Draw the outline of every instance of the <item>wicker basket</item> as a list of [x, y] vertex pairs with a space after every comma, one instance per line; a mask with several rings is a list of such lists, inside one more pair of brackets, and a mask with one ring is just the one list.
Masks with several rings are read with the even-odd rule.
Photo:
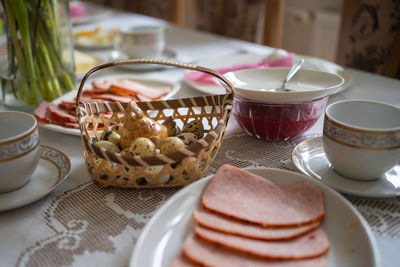
[[[80, 84], [76, 99], [77, 105], [77, 115], [79, 122], [84, 151], [85, 162], [91, 178], [96, 184], [103, 187], [140, 188], [169, 187], [186, 185], [202, 177], [212, 162], [219, 149], [232, 108], [234, 94], [233, 85], [220, 74], [210, 69], [199, 66], [162, 60], [137, 59], [113, 62], [100, 65], [92, 69], [85, 75]], [[127, 103], [83, 103], [79, 101], [86, 81], [90, 75], [99, 70], [114, 66], [127, 64], [157, 64], [204, 72], [213, 75], [222, 81], [226, 90], [226, 94], [147, 102], [137, 102], [138, 106], [150, 117], [160, 122], [164, 121], [167, 116], [172, 116], [180, 127], [195, 119], [199, 120], [203, 123], [205, 134], [203, 138], [181, 150], [167, 154], [158, 154], [153, 157], [128, 156], [124, 154], [110, 152], [96, 145], [94, 140], [99, 139], [102, 132], [114, 124], [122, 121], [120, 114], [124, 112], [127, 107]]]

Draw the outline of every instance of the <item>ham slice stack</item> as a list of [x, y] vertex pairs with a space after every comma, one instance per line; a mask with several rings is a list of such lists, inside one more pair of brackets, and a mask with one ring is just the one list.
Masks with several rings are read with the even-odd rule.
[[[170, 88], [167, 86], [154, 89], [139, 83], [131, 80], [124, 79], [116, 81], [104, 80], [100, 81], [98, 80], [92, 82], [92, 89], [88, 90], [84, 90], [81, 98], [81, 102], [129, 102], [134, 99], [137, 102], [150, 101], [154, 101], [158, 100], [170, 92]], [[37, 108], [34, 113], [35, 117], [41, 122], [50, 124], [54, 124], [70, 128], [79, 128], [75, 113], [76, 107], [75, 98], [67, 101], [63, 101], [57, 105], [43, 101]]]
[[330, 245], [326, 234], [320, 225], [325, 213], [323, 194], [319, 189], [307, 182], [297, 182], [286, 185], [277, 185], [262, 177], [229, 165], [224, 165], [214, 175], [203, 194], [201, 200], [193, 215], [196, 225], [193, 232], [189, 234], [184, 243], [182, 251], [170, 264], [171, 267], [186, 266], [239, 266], [299, 266], [327, 266], [324, 255], [329, 251]]

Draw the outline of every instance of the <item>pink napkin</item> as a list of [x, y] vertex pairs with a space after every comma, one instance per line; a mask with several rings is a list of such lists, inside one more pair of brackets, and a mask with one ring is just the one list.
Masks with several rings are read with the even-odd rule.
[[74, 17], [80, 16], [84, 14], [86, 10], [85, 4], [79, 1], [71, 1], [70, 4], [70, 14], [73, 18]]
[[[259, 62], [246, 63], [242, 64], [225, 67], [218, 68], [214, 69], [216, 71], [222, 74], [232, 71], [247, 69], [261, 68], [272, 67], [291, 67], [293, 63], [293, 54], [289, 53], [287, 57], [281, 58], [271, 62], [268, 62], [266, 58]], [[185, 79], [191, 81], [204, 83], [211, 84], [216, 84], [214, 76], [201, 72], [193, 71], [192, 72], [188, 72], [184, 74]]]

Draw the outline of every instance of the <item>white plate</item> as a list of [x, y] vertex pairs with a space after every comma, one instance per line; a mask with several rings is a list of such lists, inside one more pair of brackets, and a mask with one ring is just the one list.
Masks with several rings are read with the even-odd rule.
[[307, 175], [314, 177], [324, 184], [333, 188], [340, 192], [363, 197], [384, 198], [400, 196], [400, 164], [396, 166], [386, 173], [384, 178], [373, 181], [357, 181], [346, 178], [338, 174], [331, 165], [326, 156], [323, 149], [322, 137], [317, 137], [308, 139], [297, 145], [292, 152], [292, 160], [297, 169]]
[[71, 16], [71, 21], [73, 25], [83, 24], [86, 23], [93, 22], [98, 20], [103, 19], [111, 15], [112, 11], [108, 8], [98, 5], [85, 2], [84, 1], [85, 7], [85, 12], [83, 15], [79, 16]]
[[87, 51], [94, 50], [100, 50], [111, 49], [113, 48], [113, 44], [112, 43], [102, 44], [85, 44], [81, 42], [77, 41], [74, 41], [74, 48]]
[[[131, 64], [129, 65], [124, 65], [116, 66], [116, 67], [127, 70], [136, 71], [141, 71], [158, 70], [168, 68], [168, 66], [156, 64]], [[110, 54], [109, 56], [109, 60], [112, 61], [125, 60], [130, 59], [129, 57], [122, 52], [117, 50], [113, 50]], [[176, 59], [176, 55], [177, 56], [175, 52], [169, 49], [165, 49], [161, 57], [156, 59], [168, 60], [172, 60]]]
[[[302, 174], [270, 168], [247, 169], [261, 176], [265, 177], [278, 184], [286, 184], [302, 180], [306, 180], [321, 189], [324, 194], [326, 209], [326, 216], [323, 221], [322, 226], [326, 231], [332, 247], [327, 255], [328, 266], [352, 266], [381, 266], [376, 242], [370, 229], [365, 220], [358, 212], [345, 198], [328, 187]], [[186, 187], [177, 193], [163, 205], [146, 225], [141, 234], [134, 250], [130, 263], [130, 267], [138, 267], [142, 266], [153, 267], [167, 267], [171, 261], [181, 250], [183, 242], [188, 233], [192, 231], [195, 225], [192, 214], [204, 189], [212, 176], [208, 176]]]
[[[164, 100], [168, 99], [175, 95], [180, 89], [180, 83], [176, 83], [170, 82], [160, 79], [153, 79], [136, 76], [132, 74], [123, 74], [119, 75], [114, 75], [99, 77], [98, 80], [112, 80], [129, 79], [140, 83], [146, 86], [152, 87], [153, 88], [169, 86], [171, 89], [170, 93], [163, 97]], [[42, 123], [43, 122], [38, 122], [38, 125], [42, 128], [58, 132], [67, 134], [80, 136], [81, 134], [79, 129], [75, 129], [64, 127], [59, 125]], [[51, 102], [57, 105], [60, 104], [63, 100], [70, 101], [75, 99], [77, 94], [77, 90], [73, 90]], [[90, 81], [88, 80], [85, 85], [87, 84], [86, 88], [91, 88]]]
[[338, 90], [344, 81], [342, 77], [336, 74], [317, 70], [305, 69], [300, 69], [292, 79], [287, 84], [287, 88], [292, 90], [290, 92], [282, 91], [271, 91], [268, 89], [275, 89], [280, 87], [290, 68], [281, 68], [275, 67], [273, 68], [264, 68], [239, 70], [226, 73], [224, 76], [232, 83], [236, 90], [236, 94], [245, 98], [268, 103], [297, 103], [315, 100], [332, 94]]
[[340, 75], [344, 80], [344, 82], [342, 86], [336, 90], [335, 94], [339, 93], [347, 89], [351, 86], [352, 82], [352, 76], [350, 71], [341, 66], [327, 60], [315, 57], [308, 56], [302, 55], [295, 55], [294, 59], [303, 58], [305, 59], [304, 65], [303, 63], [303, 68], [309, 69], [320, 70]]
[[40, 199], [45, 196], [57, 187], [61, 183], [65, 180], [70, 170], [70, 159], [62, 152], [50, 147], [40, 145], [40, 158], [38, 166], [27, 184], [20, 188], [11, 192], [0, 194], [0, 211], [4, 211], [24, 206]]
[[[227, 55], [221, 57], [217, 57], [211, 58], [196, 62], [196, 65], [206, 67], [213, 69], [232, 66], [247, 63], [258, 62], [262, 60], [266, 56], [256, 54], [244, 53], [239, 54]], [[208, 84], [189, 80], [184, 77], [184, 81], [190, 86], [199, 91], [204, 93], [213, 95], [218, 94], [223, 94], [227, 91], [221, 86], [216, 84]]]
[[[340, 66], [336, 64], [326, 60], [318, 58], [300, 55], [294, 55], [294, 60], [301, 58], [305, 58], [305, 63], [303, 64], [303, 68], [310, 69], [319, 70], [337, 74], [344, 78], [344, 83], [341, 87], [337, 89], [335, 93], [338, 93], [346, 89], [351, 85], [352, 79], [351, 73], [347, 70]], [[248, 53], [243, 54], [236, 54], [208, 59], [196, 62], [196, 65], [207, 67], [213, 69], [247, 63], [256, 62], [260, 62], [267, 55], [254, 54]], [[207, 94], [218, 94], [225, 93], [225, 89], [218, 85], [206, 84], [188, 80], [184, 79], [186, 83], [195, 89]]]
[[[92, 28], [86, 29], [88, 28], [76, 29], [73, 31], [74, 45], [75, 49], [88, 50], [88, 49], [93, 50], [112, 49], [114, 46], [114, 36], [118, 35], [118, 29], [114, 34], [116, 35], [111, 34], [114, 29], [107, 29], [100, 27], [100, 34], [104, 35], [104, 38], [108, 41], [104, 43], [100, 43], [94, 40], [85, 41], [87, 40], [87, 39], [83, 37], [79, 37], [76, 35], [80, 32], [84, 32], [96, 30], [96, 26]], [[107, 37], [105, 36], [108, 35]]]

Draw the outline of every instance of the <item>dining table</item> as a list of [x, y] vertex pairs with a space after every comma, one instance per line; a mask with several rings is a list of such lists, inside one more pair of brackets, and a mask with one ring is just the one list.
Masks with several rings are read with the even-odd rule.
[[[70, 159], [70, 170], [65, 180], [41, 198], [15, 208], [5, 209], [0, 212], [0, 266], [130, 266], [131, 258], [142, 230], [164, 203], [182, 189], [182, 187], [168, 187], [144, 189], [101, 188], [91, 180], [85, 163], [82, 141], [79, 135], [73, 135], [39, 126], [40, 145], [44, 147], [50, 147], [65, 154]], [[111, 28], [118, 28], [129, 25], [148, 24], [159, 24], [165, 26], [166, 47], [177, 55], [170, 60], [194, 64], [205, 59], [225, 57], [246, 53], [254, 53], [266, 56], [274, 51], [274, 48], [174, 25], [162, 20], [134, 13], [109, 9], [109, 14], [98, 19], [89, 20], [84, 23], [73, 25], [73, 29], [98, 27]], [[253, 167], [277, 168], [300, 173], [292, 161], [292, 151], [299, 144], [305, 140], [322, 135], [324, 116], [322, 115], [313, 127], [300, 136], [284, 141], [267, 141], [258, 139], [245, 133], [233, 117], [229, 120], [221, 146], [214, 160], [205, 175], [211, 175], [224, 164], [230, 164], [240, 168]], [[400, 266], [400, 176], [397, 176], [397, 193], [389, 197], [370, 197], [341, 193], [367, 222], [376, 242], [376, 256], [381, 266], [388, 267]], [[350, 99], [361, 99], [378, 101], [400, 107], [400, 81], [379, 75], [349, 68], [345, 68], [350, 84], [347, 88], [329, 97], [328, 103]], [[102, 71], [101, 75], [130, 74], [150, 79], [159, 79], [179, 84], [180, 88], [172, 98], [180, 98], [205, 95], [202, 91], [194, 88], [184, 81], [184, 70], [177, 68], [134, 70], [113, 67]], [[114, 48], [98, 49], [85, 48], [84, 52], [100, 58], [105, 62], [110, 61], [110, 54]], [[7, 111], [0, 99], [0, 111]], [[0, 195], [1, 205], [9, 201]]]

